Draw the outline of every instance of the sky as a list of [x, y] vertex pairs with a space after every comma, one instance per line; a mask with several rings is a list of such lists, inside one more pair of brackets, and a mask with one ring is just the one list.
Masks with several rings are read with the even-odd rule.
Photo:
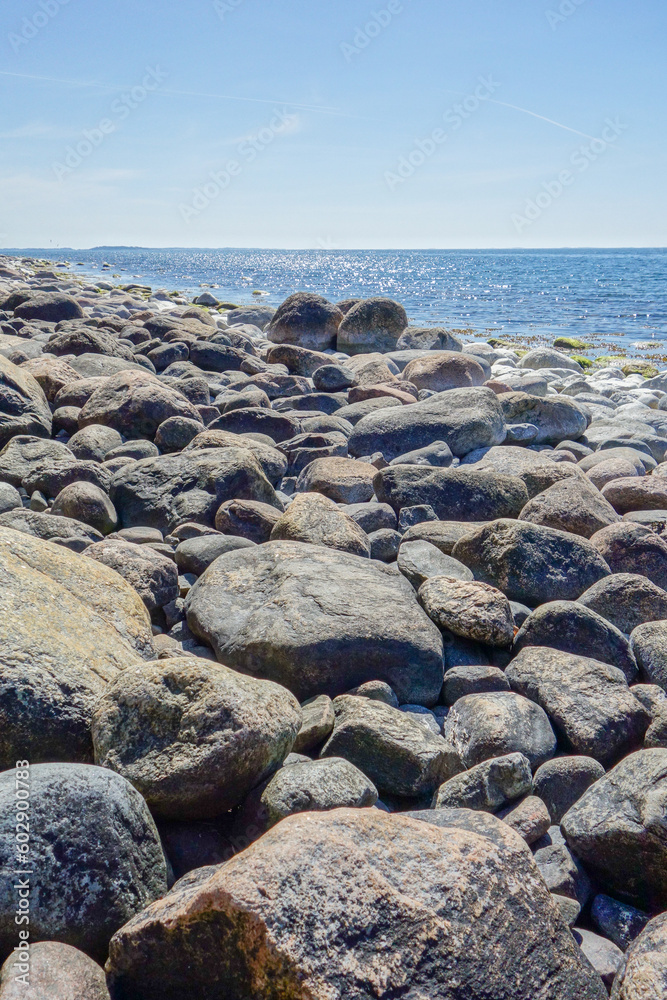
[[665, 96], [667, 71], [667, 5], [661, 0], [337, 0], [336, 4], [297, 0], [1, 0], [0, 23], [0, 247], [84, 248], [99, 245], [164, 247], [395, 248], [484, 248], [667, 245]]

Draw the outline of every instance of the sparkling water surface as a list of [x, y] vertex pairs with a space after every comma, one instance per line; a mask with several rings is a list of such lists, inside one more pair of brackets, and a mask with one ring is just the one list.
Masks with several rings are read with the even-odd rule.
[[413, 325], [438, 325], [469, 330], [474, 337], [552, 338], [565, 335], [602, 346], [621, 346], [633, 354], [667, 354], [667, 249], [443, 250], [383, 250], [152, 249], [103, 247], [85, 251], [37, 248], [0, 251], [69, 263], [71, 271], [119, 283], [135, 282], [169, 290], [179, 289], [193, 296], [208, 286], [217, 298], [242, 305], [257, 301], [277, 305], [296, 290], [318, 292], [334, 302], [353, 297], [387, 296], [404, 304]]

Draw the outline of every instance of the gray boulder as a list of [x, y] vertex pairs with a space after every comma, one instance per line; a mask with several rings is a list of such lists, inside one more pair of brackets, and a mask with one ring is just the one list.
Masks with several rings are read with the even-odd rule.
[[514, 649], [518, 652], [526, 647], [548, 647], [581, 656], [588, 656], [621, 669], [630, 683], [637, 675], [637, 666], [627, 638], [609, 621], [579, 602], [555, 601], [541, 605], [527, 617], [514, 639]]
[[509, 599], [534, 607], [547, 601], [560, 600], [575, 600], [593, 584], [609, 574], [609, 568], [600, 554], [590, 541], [569, 533], [524, 522], [502, 519], [481, 527], [460, 539], [454, 547], [452, 555], [471, 569], [476, 579], [494, 586], [503, 591]]
[[127, 438], [146, 438], [152, 440], [159, 426], [169, 417], [180, 416], [202, 421], [198, 411], [180, 392], [166, 385], [149, 372], [123, 370], [109, 378], [104, 385], [95, 390], [83, 406], [79, 418], [80, 429], [91, 424], [102, 424], [113, 428]]
[[591, 907], [591, 916], [595, 925], [604, 935], [615, 943], [624, 953], [644, 929], [649, 920], [649, 916], [642, 911], [620, 902], [605, 894], [600, 893], [595, 898]]
[[341, 757], [351, 762], [371, 780], [381, 795], [415, 798], [432, 795], [436, 788], [448, 778], [461, 771], [463, 766], [457, 753], [441, 736], [435, 734], [408, 713], [400, 711], [376, 700], [344, 694], [334, 700], [335, 721], [333, 731], [320, 753], [320, 758]]
[[621, 670], [589, 658], [542, 647], [529, 647], [523, 649], [512, 661], [505, 672], [512, 689], [536, 702], [546, 711], [564, 745], [577, 753], [585, 754], [608, 766], [638, 746], [650, 722], [650, 716], [644, 707], [633, 695]]
[[17, 508], [0, 515], [0, 527], [11, 529], [44, 541], [49, 541], [75, 552], [82, 552], [90, 545], [103, 539], [103, 535], [95, 528], [71, 518], [44, 512], [33, 511], [23, 508]]
[[95, 543], [86, 549], [85, 556], [112, 569], [126, 580], [137, 592], [150, 612], [169, 604], [179, 596], [178, 577], [178, 570], [174, 561], [148, 545], [137, 545], [119, 538], [114, 538]]
[[50, 941], [29, 944], [29, 961], [21, 962], [22, 955], [15, 953], [7, 959], [0, 971], [0, 1000], [109, 1000], [104, 969], [80, 950], [63, 943]]
[[667, 589], [667, 542], [659, 536], [649, 527], [627, 521], [623, 521], [601, 530], [591, 537], [591, 542], [602, 556], [614, 574], [627, 573], [644, 575], [657, 586], [663, 589]]
[[459, 699], [451, 708], [445, 720], [444, 731], [445, 738], [457, 752], [467, 769], [489, 759], [515, 753], [521, 753], [529, 760], [533, 771], [555, 755], [556, 747], [556, 737], [545, 712], [533, 702], [510, 691], [472, 694]]
[[499, 397], [504, 417], [508, 424], [531, 424], [539, 430], [534, 444], [557, 444], [566, 439], [578, 440], [586, 431], [589, 421], [583, 410], [572, 398], [561, 396], [537, 397], [521, 391], [503, 394]]
[[319, 493], [302, 493], [297, 495], [284, 513], [276, 520], [270, 535], [271, 540], [289, 540], [323, 546], [363, 557], [370, 557], [371, 547], [367, 534], [331, 500]]
[[107, 535], [118, 527], [118, 518], [117, 513], [107, 494], [95, 484], [86, 482], [74, 482], [59, 492], [51, 508], [52, 515], [75, 519], [94, 528], [102, 534]]
[[26, 320], [39, 320], [50, 323], [58, 323], [68, 320], [83, 318], [84, 314], [81, 307], [74, 298], [60, 291], [41, 291], [37, 290], [30, 292], [14, 310], [14, 317]]
[[444, 703], [449, 706], [454, 705], [459, 699], [468, 695], [510, 690], [509, 684], [503, 671], [494, 666], [476, 665], [471, 665], [454, 666], [445, 673], [442, 696]]
[[295, 345], [317, 351], [322, 351], [334, 346], [343, 315], [338, 308], [321, 296], [311, 293], [299, 292], [287, 298], [272, 316], [266, 331], [267, 338], [273, 343]]
[[610, 576], [595, 584], [579, 598], [579, 603], [596, 612], [614, 625], [621, 631], [628, 634], [641, 625], [667, 619], [667, 592], [655, 585], [643, 575], [622, 573]]
[[380, 502], [387, 503], [397, 512], [406, 507], [422, 504], [430, 505], [440, 521], [461, 521], [466, 520], [484, 522], [506, 517], [511, 518], [517, 517], [527, 502], [527, 492], [522, 482], [516, 477], [505, 476], [492, 470], [480, 471], [467, 468], [446, 469], [420, 466], [396, 465], [378, 471], [373, 481], [376, 494]]
[[255, 548], [227, 553], [214, 562], [190, 591], [186, 603], [189, 626], [195, 634], [211, 644], [221, 662], [244, 672], [277, 681], [294, 692], [301, 701], [324, 692], [334, 697], [367, 680], [385, 680], [395, 689], [402, 703], [435, 704], [441, 689], [443, 675], [442, 640], [438, 630], [419, 607], [410, 584], [382, 564], [332, 549], [300, 542], [271, 542]]
[[667, 992], [667, 913], [663, 913], [650, 921], [622, 958], [618, 971], [611, 990], [611, 1000], [659, 1000]]
[[493, 812], [532, 792], [532, 779], [530, 762], [523, 754], [516, 752], [506, 755], [486, 760], [444, 782], [437, 791], [433, 799], [432, 808], [436, 810], [445, 807], [458, 807], [489, 812]]
[[407, 452], [423, 447], [437, 440], [446, 442], [455, 456], [462, 456], [475, 449], [503, 443], [505, 435], [505, 423], [498, 398], [490, 389], [483, 387], [471, 387], [438, 393], [423, 401], [406, 406], [385, 406], [361, 418], [356, 424], [349, 441], [350, 453], [354, 455], [368, 455], [380, 450], [387, 461]]
[[[30, 766], [30, 867], [40, 875], [29, 879], [38, 904], [30, 908], [30, 942], [54, 940], [69, 944], [104, 962], [110, 936], [131, 918], [167, 891], [167, 867], [157, 831], [143, 797], [124, 778], [108, 770], [87, 765], [57, 763]], [[16, 869], [16, 771], [0, 773], [0, 860], [3, 870]], [[15, 879], [4, 879], [0, 885], [0, 955], [4, 960], [17, 941]]]
[[351, 355], [362, 354], [376, 351], [385, 352], [394, 350], [400, 337], [408, 325], [408, 317], [403, 307], [390, 299], [377, 297], [361, 301], [352, 307], [345, 315], [338, 329], [337, 349]]
[[35, 378], [0, 354], [0, 446], [4, 446], [12, 438], [18, 435], [28, 435], [46, 438], [50, 437], [52, 426], [51, 410], [43, 390]]
[[662, 911], [667, 905], [667, 845], [664, 834], [664, 804], [667, 793], [667, 749], [647, 749], [628, 755], [602, 778], [590, 787], [563, 817], [561, 827], [568, 843], [602, 885], [613, 896], [649, 911]]
[[249, 539], [215, 533], [216, 534], [207, 534], [183, 540], [177, 547], [175, 553], [176, 564], [180, 573], [190, 573], [199, 576], [221, 555], [234, 550], [253, 547], [255, 543]]
[[302, 724], [295, 741], [293, 749], [295, 753], [307, 753], [321, 744], [332, 732], [335, 720], [335, 715], [332, 701], [327, 695], [321, 695], [304, 702], [302, 706]]
[[650, 684], [658, 685], [663, 691], [667, 692], [667, 620], [643, 624], [634, 629], [630, 638], [631, 649], [636, 658], [642, 678]]
[[[444, 576], [461, 580], [472, 581], [473, 577], [471, 571], [451, 557], [445, 555], [435, 546], [426, 541], [416, 540], [401, 543], [398, 552], [398, 569], [410, 582], [417, 589], [430, 578]], [[399, 542], [402, 540], [399, 534]]]
[[[419, 587], [418, 600], [428, 615], [441, 629], [470, 640], [481, 642], [494, 647], [509, 647], [513, 641], [515, 629], [510, 604], [502, 592], [486, 584], [464, 578], [456, 578], [452, 575], [434, 575]], [[441, 560], [452, 559], [439, 553]], [[414, 545], [427, 543], [405, 543]]]
[[549, 812], [552, 824], [559, 824], [563, 816], [593, 783], [605, 775], [605, 768], [593, 758], [582, 756], [563, 756], [547, 761], [539, 767], [534, 776], [534, 791], [544, 802]]
[[612, 507], [592, 485], [587, 485], [577, 478], [569, 478], [556, 483], [529, 501], [519, 515], [521, 520], [577, 534], [589, 538], [598, 531], [620, 520], [619, 516]]

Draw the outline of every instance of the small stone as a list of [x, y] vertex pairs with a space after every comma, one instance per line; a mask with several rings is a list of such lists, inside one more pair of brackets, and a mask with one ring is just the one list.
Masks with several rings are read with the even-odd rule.
[[558, 824], [565, 814], [593, 783], [605, 775], [604, 767], [597, 761], [592, 758], [581, 755], [557, 757], [540, 765], [534, 776], [534, 784], [535, 794], [543, 800], [548, 810], [553, 824]]
[[543, 801], [538, 797], [529, 795], [517, 803], [499, 811], [498, 816], [513, 829], [530, 845], [546, 834], [551, 824], [549, 813]]
[[303, 715], [302, 725], [297, 735], [293, 748], [295, 753], [306, 753], [320, 745], [323, 741], [329, 737], [334, 727], [335, 717], [334, 709], [332, 700], [327, 695], [321, 695], [307, 701], [301, 706]]
[[624, 952], [641, 933], [649, 922], [649, 915], [635, 908], [604, 894], [598, 894], [593, 901], [591, 909], [591, 918], [598, 929]]
[[448, 714], [444, 728], [444, 737], [458, 753], [464, 765], [469, 768], [491, 758], [520, 753], [529, 760], [533, 771], [556, 753], [556, 739], [546, 713], [532, 701], [513, 692], [502, 691], [468, 695], [458, 700]]
[[404, 542], [400, 545], [397, 558], [399, 571], [409, 580], [413, 587], [417, 590], [431, 578], [449, 578], [462, 581], [473, 581], [472, 572], [465, 566], [453, 558], [442, 553], [437, 547], [426, 541], [420, 540]]
[[510, 687], [503, 671], [493, 666], [479, 665], [461, 665], [449, 669], [445, 674], [442, 697], [446, 705], [450, 706], [455, 704], [459, 699], [468, 695], [501, 691], [509, 691]]

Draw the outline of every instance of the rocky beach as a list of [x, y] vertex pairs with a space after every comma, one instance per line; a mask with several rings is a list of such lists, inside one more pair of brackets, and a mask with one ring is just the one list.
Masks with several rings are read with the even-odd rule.
[[565, 338], [543, 343], [472, 339], [459, 329], [414, 325], [402, 304], [384, 297], [335, 301], [295, 290], [280, 306], [220, 302], [209, 289], [196, 296], [80, 275], [41, 259], [0, 256], [0, 963], [0, 1000], [458, 1000], [665, 1000], [667, 988], [667, 366], [655, 359], [587, 356], [586, 344]]

